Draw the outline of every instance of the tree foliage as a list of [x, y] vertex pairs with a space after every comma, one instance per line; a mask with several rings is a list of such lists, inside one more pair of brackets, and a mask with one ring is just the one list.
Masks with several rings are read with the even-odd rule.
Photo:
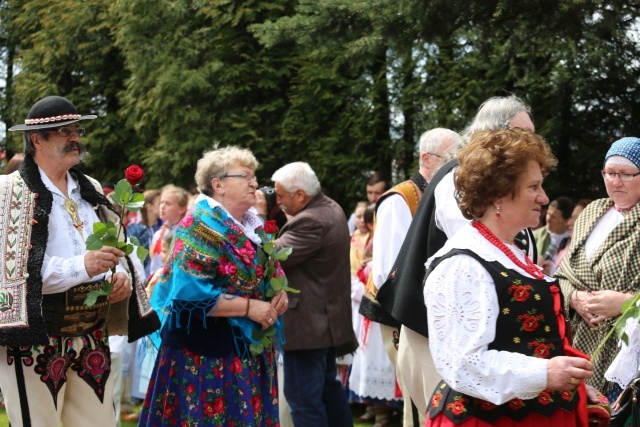
[[[275, 169], [290, 161], [310, 162], [328, 193], [348, 210], [363, 193], [367, 173], [377, 169], [401, 181], [417, 167], [414, 155], [419, 135], [434, 126], [462, 130], [486, 98], [513, 92], [531, 104], [537, 131], [548, 140], [561, 163], [545, 184], [551, 196], [596, 197], [604, 194], [598, 171], [609, 144], [621, 136], [638, 135], [638, 32], [639, 1], [543, 0], [518, 1], [420, 0], [69, 0], [53, 2], [42, 0], [0, 0], [0, 57], [6, 70], [16, 71], [0, 94], [0, 117], [9, 125], [22, 120], [35, 100], [53, 93], [69, 97], [83, 114], [94, 112], [100, 118], [89, 125], [86, 141], [93, 154], [84, 167], [98, 179], [117, 181], [127, 163], [140, 162], [147, 172], [146, 186], [155, 187], [171, 182], [190, 188], [198, 157], [216, 144], [248, 146], [262, 163], [258, 176], [265, 185]], [[16, 147], [20, 137], [10, 135]]]

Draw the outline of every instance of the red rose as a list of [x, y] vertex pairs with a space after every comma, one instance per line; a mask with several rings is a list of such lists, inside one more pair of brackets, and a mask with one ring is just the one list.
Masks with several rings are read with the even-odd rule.
[[136, 185], [144, 178], [144, 173], [143, 169], [139, 166], [134, 164], [125, 169], [125, 178], [128, 183], [132, 186]]
[[224, 401], [222, 397], [219, 397], [215, 400], [214, 405], [214, 410], [215, 414], [220, 414], [224, 412]]
[[538, 397], [538, 402], [544, 405], [546, 405], [552, 402], [553, 402], [553, 400], [548, 392], [544, 391], [540, 393]]
[[548, 346], [544, 343], [539, 343], [534, 350], [534, 352], [537, 357], [545, 359], [549, 357], [549, 351]]
[[570, 390], [564, 390], [566, 391], [562, 391], [561, 396], [563, 400], [565, 400], [570, 401], [573, 397], [574, 391]]
[[447, 405], [447, 408], [451, 410], [455, 415], [459, 415], [467, 411], [464, 405], [463, 399], [460, 399], [462, 400], [455, 401]]
[[511, 409], [515, 410], [519, 410], [523, 406], [523, 402], [522, 400], [518, 398], [515, 398], [510, 401], [509, 401], [508, 405]]
[[277, 224], [275, 220], [267, 220], [264, 225], [264, 231], [269, 234], [274, 234], [278, 232], [278, 228]]
[[250, 400], [254, 410], [254, 413], [260, 413], [261, 411], [262, 406], [260, 397], [258, 396], [253, 396]]
[[524, 330], [528, 332], [532, 332], [536, 330], [538, 327], [538, 321], [536, 317], [531, 315], [525, 315], [525, 318], [522, 326]]
[[488, 410], [486, 411], [492, 410], [496, 408], [496, 405], [490, 402], [482, 400], [481, 403], [481, 408], [484, 410]]
[[435, 408], [438, 406], [443, 395], [440, 393], [437, 394], [432, 396], [432, 400], [431, 405], [434, 409]]
[[523, 302], [527, 300], [529, 296], [529, 292], [526, 288], [525, 286], [517, 286], [514, 293], [514, 299], [519, 302]]

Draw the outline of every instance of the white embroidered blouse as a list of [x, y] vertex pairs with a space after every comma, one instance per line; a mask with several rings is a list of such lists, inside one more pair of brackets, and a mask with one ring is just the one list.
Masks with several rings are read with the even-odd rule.
[[[495, 340], [496, 323], [499, 313], [499, 305], [494, 283], [490, 274], [477, 260], [467, 255], [457, 255], [443, 261], [428, 276], [424, 288], [424, 296], [427, 309], [431, 353], [438, 373], [455, 390], [500, 405], [514, 398], [532, 399], [547, 387], [547, 360], [506, 351], [491, 350], [487, 347]], [[471, 250], [488, 262], [497, 261], [507, 268], [528, 276], [527, 272], [518, 267], [503, 253], [486, 239], [468, 223], [451, 238], [439, 252], [426, 262], [427, 269], [432, 260], [443, 255], [455, 248]], [[524, 262], [524, 254], [516, 246], [506, 245]], [[554, 280], [546, 276], [547, 281]]]

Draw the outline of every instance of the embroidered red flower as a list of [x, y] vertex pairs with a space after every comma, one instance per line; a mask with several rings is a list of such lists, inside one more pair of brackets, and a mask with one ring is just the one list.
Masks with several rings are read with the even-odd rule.
[[483, 400], [481, 402], [481, 407], [482, 409], [487, 411], [494, 410], [496, 407], [496, 405], [490, 402]]
[[218, 378], [222, 378], [223, 376], [223, 374], [220, 368], [221, 367], [216, 366], [215, 368], [214, 366], [213, 372], [214, 376]]
[[143, 179], [144, 175], [144, 170], [138, 165], [134, 164], [125, 169], [124, 174], [125, 172], [125, 179], [131, 186], [135, 186]]
[[257, 267], [256, 265], [256, 277], [258, 278], [262, 278], [264, 272], [263, 269], [262, 265], [258, 265]]
[[465, 412], [467, 412], [466, 408], [464, 404], [465, 403], [467, 399], [458, 396], [454, 398], [454, 402], [447, 404], [447, 409], [448, 409], [455, 415], [459, 415]]
[[547, 405], [552, 402], [553, 402], [553, 400], [551, 396], [547, 391], [544, 391], [540, 393], [538, 397], [538, 402], [542, 404], [543, 405]]
[[201, 273], [203, 271], [203, 267], [202, 265], [191, 260], [188, 260], [187, 259], [186, 264], [189, 268]]
[[544, 321], [544, 315], [535, 315], [535, 310], [534, 310], [517, 317], [518, 321], [523, 322], [523, 323], [520, 329], [529, 332], [534, 332], [539, 326], [539, 321]]
[[574, 392], [573, 390], [563, 390], [561, 394], [561, 398], [564, 400], [569, 401], [573, 398]]
[[442, 393], [438, 393], [434, 395], [433, 394], [431, 401], [431, 406], [434, 408], [436, 408], [439, 404], [443, 396]]
[[549, 358], [550, 354], [550, 349], [553, 349], [555, 347], [553, 343], [547, 343], [537, 340], [535, 340], [527, 344], [529, 348], [534, 347], [534, 356], [545, 359]]
[[524, 402], [520, 399], [519, 398], [515, 398], [511, 400], [510, 400], [508, 404], [509, 407], [514, 410], [518, 410], [522, 408], [524, 406]]
[[527, 300], [530, 295], [529, 291], [533, 288], [529, 285], [517, 285], [515, 284], [511, 286], [510, 285], [509, 290], [513, 292], [512, 301], [523, 302]]
[[215, 413], [214, 404], [213, 404], [209, 402], [205, 402], [203, 405], [203, 412], [207, 417], [211, 418], [215, 416]]
[[237, 273], [237, 266], [229, 261], [226, 257], [220, 257], [218, 260], [218, 266], [216, 267], [216, 271], [219, 276], [232, 276]]
[[189, 395], [193, 393], [195, 389], [196, 388], [192, 385], [194, 384], [190, 384], [188, 385], [186, 390]]
[[278, 232], [278, 228], [277, 224], [275, 220], [269, 220], [265, 222], [264, 227], [264, 231], [269, 234], [275, 234]]

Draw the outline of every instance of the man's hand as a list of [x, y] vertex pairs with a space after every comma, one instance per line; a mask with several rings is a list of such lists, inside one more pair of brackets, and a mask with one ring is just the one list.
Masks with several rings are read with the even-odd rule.
[[90, 251], [84, 256], [85, 268], [89, 276], [92, 277], [105, 273], [115, 267], [119, 262], [119, 257], [124, 257], [125, 255], [123, 251], [113, 247], [106, 247], [106, 246], [98, 250]]
[[113, 290], [110, 295], [110, 299], [111, 303], [116, 303], [123, 300], [132, 294], [132, 287], [131, 282], [127, 275], [123, 272], [119, 272], [112, 276], [113, 282]]

